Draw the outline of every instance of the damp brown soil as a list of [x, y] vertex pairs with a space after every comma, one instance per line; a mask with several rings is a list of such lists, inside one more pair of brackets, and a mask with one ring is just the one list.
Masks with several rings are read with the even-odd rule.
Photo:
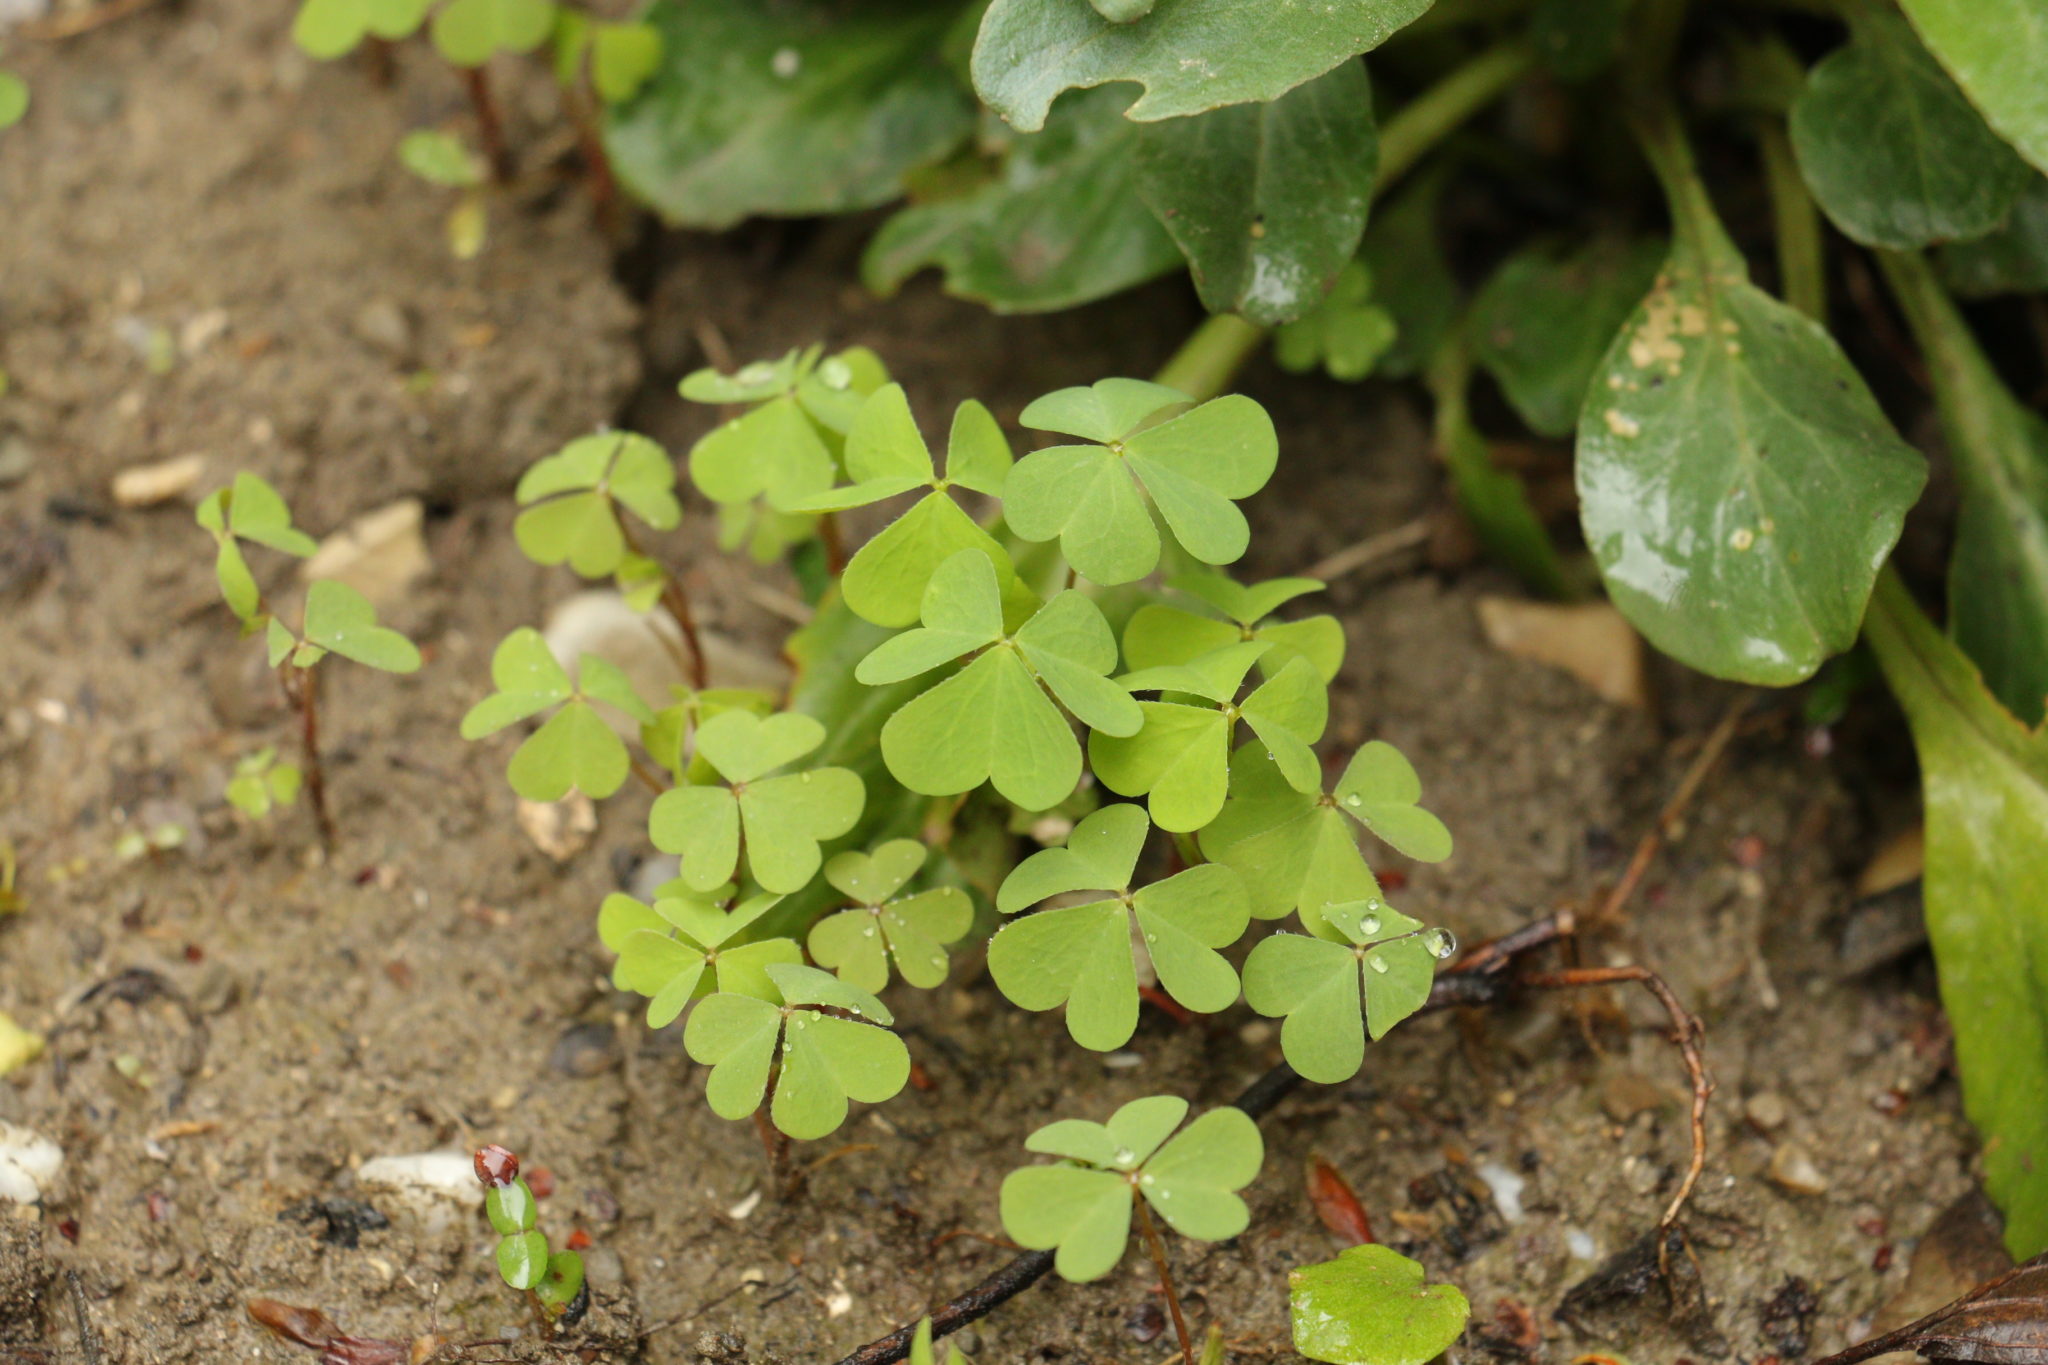
[[[488, 249], [461, 265], [442, 246], [447, 199], [399, 171], [391, 152], [404, 129], [460, 116], [454, 82], [410, 52], [386, 89], [351, 63], [314, 67], [291, 52], [274, 7], [190, 0], [60, 43], [11, 46], [38, 108], [0, 143], [0, 437], [26, 472], [0, 491], [0, 831], [22, 851], [25, 910], [0, 922], [0, 1009], [51, 1038], [48, 1055], [0, 1082], [0, 1117], [60, 1143], [66, 1166], [41, 1208], [0, 1207], [0, 1357], [147, 1362], [313, 1359], [248, 1322], [252, 1298], [317, 1306], [352, 1334], [513, 1340], [478, 1353], [545, 1359], [491, 1268], [482, 1219], [425, 1215], [354, 1181], [364, 1159], [501, 1141], [554, 1173], [543, 1226], [587, 1233], [598, 1307], [578, 1340], [609, 1360], [832, 1359], [1000, 1265], [995, 1190], [1033, 1125], [1162, 1091], [1223, 1103], [1278, 1059], [1274, 1031], [1242, 1010], [1188, 1026], [1149, 1010], [1126, 1052], [1106, 1059], [1070, 1046], [1058, 1019], [1010, 1009], [967, 953], [943, 990], [898, 1002], [924, 1085], [797, 1152], [810, 1171], [803, 1203], [767, 1198], [753, 1129], [713, 1118], [675, 1030], [649, 1034], [608, 984], [592, 911], [642, 854], [642, 795], [610, 801], [587, 848], [558, 865], [520, 833], [498, 743], [463, 744], [455, 722], [483, 687], [491, 643], [575, 588], [515, 554], [508, 487], [523, 464], [604, 421], [631, 423], [682, 449], [704, 421], [671, 397], [675, 375], [727, 352], [743, 358], [818, 339], [878, 349], [931, 414], [978, 394], [1006, 420], [1049, 387], [1154, 369], [1197, 318], [1177, 285], [1049, 319], [998, 319], [922, 284], [878, 302], [850, 282], [863, 224], [759, 226], [727, 239], [663, 236], [631, 255], [631, 292], [577, 194], [548, 177], [546, 100], [515, 86], [510, 113], [534, 176], [493, 210]], [[1813, 758], [1788, 712], [1766, 708], [1734, 745], [1616, 931], [1581, 945], [1586, 961], [1654, 963], [1707, 1023], [1712, 1156], [1690, 1219], [1706, 1314], [1674, 1325], [1661, 1291], [1556, 1322], [1566, 1290], [1650, 1228], [1686, 1161], [1683, 1076], [1650, 1000], [1611, 996], [1583, 1015], [1556, 999], [1402, 1028], [1347, 1085], [1301, 1091], [1273, 1119], [1244, 1237], [1175, 1251], [1196, 1324], [1221, 1324], [1238, 1359], [1286, 1358], [1286, 1271], [1334, 1251], [1304, 1193], [1312, 1154], [1348, 1176], [1380, 1234], [1472, 1297], [1476, 1360], [1527, 1310], [1549, 1361], [1603, 1345], [1638, 1360], [1792, 1358], [1848, 1339], [1899, 1286], [1914, 1241], [1972, 1184], [1972, 1155], [1924, 962], [1844, 976], [1838, 946], [1860, 863], [1911, 814], [1895, 730]], [[1656, 706], [1632, 711], [1486, 645], [1474, 603], [1513, 585], [1440, 545], [1335, 583], [1350, 653], [1332, 703], [1336, 739], [1390, 738], [1415, 758], [1459, 851], [1440, 867], [1404, 867], [1406, 907], [1475, 941], [1610, 886], [1727, 700], [1727, 689], [1660, 669]], [[285, 736], [285, 719], [214, 599], [207, 548], [185, 505], [121, 510], [106, 491], [118, 469], [191, 454], [273, 478], [318, 531], [407, 494], [425, 499], [431, 572], [393, 614], [429, 657], [409, 679], [336, 668], [325, 700], [339, 846], [322, 860], [301, 812], [251, 828], [221, 798], [234, 759]], [[1243, 382], [1280, 422], [1282, 472], [1254, 504], [1257, 574], [1278, 574], [1447, 508], [1413, 399], [1398, 388], [1301, 382], [1256, 367]], [[979, 1359], [1155, 1362], [1168, 1358], [1151, 1270], [1136, 1257], [1099, 1284], [1035, 1288], [972, 1330]], [[717, 556], [698, 505], [666, 545], [716, 631], [764, 650], [782, 629], [757, 588], [791, 585]], [[182, 850], [122, 864], [117, 838], [168, 820], [190, 831]], [[1803, 1193], [1769, 1179], [1772, 1155], [1790, 1145], [1811, 1157]], [[1788, 1280], [1811, 1289], [1810, 1315], [1785, 1310]]]

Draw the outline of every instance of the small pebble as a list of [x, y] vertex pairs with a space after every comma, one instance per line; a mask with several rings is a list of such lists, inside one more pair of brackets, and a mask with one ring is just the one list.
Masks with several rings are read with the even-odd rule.
[[579, 1023], [568, 1028], [560, 1036], [549, 1054], [548, 1066], [559, 1074], [580, 1078], [595, 1077], [608, 1071], [619, 1062], [616, 1050], [617, 1033], [608, 1023]]
[[32, 447], [22, 438], [17, 435], [11, 435], [0, 440], [0, 487], [6, 487], [24, 480], [33, 470], [35, 463], [35, 455]]
[[1764, 1091], [1749, 1097], [1744, 1106], [1745, 1116], [1751, 1124], [1765, 1131], [1771, 1131], [1783, 1126], [1789, 1116], [1785, 1100], [1774, 1092]]
[[1773, 1153], [1768, 1170], [1769, 1179], [1780, 1186], [1795, 1193], [1817, 1195], [1825, 1192], [1829, 1187], [1829, 1183], [1806, 1150], [1796, 1143], [1787, 1142], [1779, 1145]]

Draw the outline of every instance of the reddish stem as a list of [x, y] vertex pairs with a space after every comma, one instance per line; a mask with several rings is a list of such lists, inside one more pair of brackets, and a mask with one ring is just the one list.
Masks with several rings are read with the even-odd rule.
[[313, 668], [299, 669], [288, 661], [279, 665], [278, 676], [288, 703], [301, 718], [301, 742], [304, 764], [304, 785], [324, 848], [331, 853], [336, 841], [336, 831], [327, 805], [324, 772], [318, 738], [317, 697], [318, 690], [317, 675]]
[[1185, 1365], [1195, 1365], [1195, 1349], [1172, 1278], [1166, 1251], [1145, 1201], [1134, 1186], [1133, 1197], [1140, 1230], [1154, 1264], [1160, 1275], [1163, 1293], [1182, 1349]]
[[462, 76], [478, 125], [479, 136], [495, 183], [504, 184], [512, 178], [513, 164], [506, 141], [501, 117], [486, 70], [480, 66], [463, 70]]

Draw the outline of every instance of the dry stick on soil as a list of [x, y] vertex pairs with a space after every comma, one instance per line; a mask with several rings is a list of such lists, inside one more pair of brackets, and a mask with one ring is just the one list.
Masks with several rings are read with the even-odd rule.
[[1167, 1253], [1144, 1199], [1139, 1197], [1135, 1184], [1132, 1189], [1132, 1197], [1141, 1234], [1151, 1258], [1161, 1278], [1161, 1286], [1181, 1348], [1184, 1365], [1195, 1365], [1195, 1350], [1183, 1313], [1181, 1302], [1173, 1281]]
[[336, 841], [336, 832], [326, 799], [324, 772], [318, 738], [317, 705], [318, 687], [316, 671], [311, 668], [297, 668], [286, 661], [278, 667], [278, 677], [288, 704], [301, 718], [301, 742], [304, 765], [304, 784], [324, 848], [331, 853]]
[[[1517, 957], [1573, 934], [1576, 922], [1570, 912], [1560, 912], [1534, 921], [1502, 937], [1474, 946], [1453, 968], [1438, 977], [1418, 1014], [1458, 1007], [1491, 1005], [1509, 996], [1520, 980], [1507, 973]], [[1034, 1251], [1013, 1259], [974, 1287], [930, 1312], [935, 1340], [980, 1319], [1040, 1281], [1054, 1266], [1053, 1251]], [[1283, 1062], [1264, 1074], [1240, 1095], [1233, 1105], [1255, 1119], [1265, 1115], [1301, 1084], [1302, 1078]], [[906, 1358], [917, 1327], [913, 1323], [854, 1351], [836, 1365], [891, 1365]]]
[[1427, 518], [1418, 518], [1395, 528], [1375, 535], [1326, 557], [1309, 568], [1305, 576], [1327, 582], [1371, 566], [1424, 544], [1430, 538], [1431, 528]]

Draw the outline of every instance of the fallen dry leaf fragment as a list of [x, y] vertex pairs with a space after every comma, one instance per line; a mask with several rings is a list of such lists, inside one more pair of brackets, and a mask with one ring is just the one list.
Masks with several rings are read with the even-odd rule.
[[421, 501], [407, 497], [356, 518], [321, 542], [315, 554], [303, 564], [300, 573], [305, 582], [331, 578], [357, 590], [382, 611], [401, 603], [411, 586], [431, 568], [422, 531], [424, 511]]
[[1307, 1170], [1307, 1188], [1311, 1203], [1324, 1226], [1346, 1246], [1372, 1243], [1376, 1240], [1367, 1214], [1352, 1188], [1341, 1172], [1319, 1155], [1311, 1157]]
[[1506, 654], [1559, 668], [1577, 677], [1600, 696], [1617, 704], [1641, 708], [1649, 704], [1641, 638], [1618, 610], [1606, 603], [1561, 605], [1490, 596], [1481, 598], [1477, 605], [1481, 627], [1489, 643]]
[[115, 475], [111, 483], [111, 495], [117, 505], [126, 508], [142, 508], [162, 503], [178, 497], [192, 489], [204, 473], [207, 461], [203, 455], [193, 454], [167, 460], [126, 468]]
[[1971, 1362], [1975, 1365], [2048, 1365], [2048, 1252], [1976, 1288], [1958, 1300], [1914, 1322], [1819, 1361], [1815, 1365], [1853, 1365], [1893, 1351], [1914, 1351], [1926, 1359]]

